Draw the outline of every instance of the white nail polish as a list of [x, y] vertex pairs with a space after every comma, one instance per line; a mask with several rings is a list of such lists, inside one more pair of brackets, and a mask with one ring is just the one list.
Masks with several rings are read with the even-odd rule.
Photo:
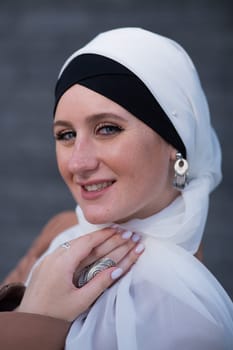
[[118, 268], [114, 270], [111, 274], [111, 278], [114, 280], [118, 278], [122, 275], [123, 271], [122, 268]]
[[140, 253], [145, 249], [145, 247], [143, 243], [141, 243], [137, 245], [135, 249], [135, 252], [139, 254]]
[[118, 228], [120, 226], [116, 224], [112, 224], [110, 227], [114, 229]]
[[138, 242], [141, 238], [141, 237], [138, 233], [134, 233], [132, 237], [133, 242]]
[[124, 233], [123, 231], [122, 238], [125, 239], [129, 239], [132, 235], [133, 233], [130, 231], [125, 231]]

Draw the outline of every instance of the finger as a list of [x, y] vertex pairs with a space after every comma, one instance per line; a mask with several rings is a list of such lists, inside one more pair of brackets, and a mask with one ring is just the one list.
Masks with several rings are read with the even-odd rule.
[[[82, 269], [82, 267], [92, 264], [94, 262], [99, 259], [107, 256], [110, 257], [110, 253], [113, 252], [112, 255], [112, 259], [117, 262], [118, 261], [122, 258], [125, 253], [120, 253], [121, 251], [122, 250], [126, 252], [133, 246], [133, 243], [135, 235], [130, 231], [122, 230], [118, 230], [117, 234], [113, 235], [108, 239], [98, 246], [94, 248], [88, 256], [88, 257], [83, 260], [78, 269]], [[120, 249], [118, 253], [116, 252], [117, 248], [121, 248]], [[130, 245], [128, 248], [126, 247]], [[115, 259], [116, 256], [116, 261]]]
[[144, 252], [145, 248], [144, 244], [142, 243], [138, 243], [128, 254], [124, 256], [124, 257], [118, 264], [118, 268], [120, 268], [122, 269], [125, 274], [137, 260], [142, 253]]
[[94, 261], [102, 257], [111, 252], [111, 251], [124, 244], [132, 237], [133, 233], [130, 231], [123, 230], [119, 230], [116, 234], [112, 236], [101, 244], [94, 248], [91, 253], [90, 256], [90, 258]]
[[[139, 243], [121, 260], [117, 267], [113, 268], [109, 268], [99, 273], [91, 280], [85, 285], [81, 288], [76, 291], [76, 293], [79, 293], [79, 300], [85, 300], [85, 305], [81, 306], [82, 312], [86, 310], [88, 304], [89, 306], [108, 288], [117, 280], [125, 274], [135, 263], [139, 257], [143, 252], [145, 248], [143, 243]], [[79, 310], [80, 308], [80, 302], [78, 302]]]
[[[88, 307], [92, 305], [95, 300], [108, 288], [115, 282], [116, 278], [118, 278], [123, 274], [123, 270], [119, 268], [113, 267], [99, 273], [90, 281], [84, 286], [81, 288], [76, 290], [75, 292], [77, 295], [77, 309], [81, 310], [81, 312], [85, 311]], [[86, 303], [80, 306], [80, 303], [82, 303], [82, 299]]]
[[[83, 260], [75, 270], [73, 278], [73, 281], [78, 281], [80, 276], [85, 268], [93, 263], [98, 261], [101, 258], [105, 258], [113, 260], [116, 264], [123, 259], [126, 254], [132, 249], [141, 238], [139, 234], [137, 233], [132, 234], [132, 233], [128, 231], [124, 232], [115, 235], [111, 237], [108, 241], [103, 243], [104, 247], [102, 250], [102, 246], [95, 248], [87, 258]], [[102, 254], [112, 248], [114, 247], [116, 248], [109, 252], [105, 255]], [[73, 283], [76, 285], [76, 282]]]
[[130, 240], [129, 240], [124, 244], [118, 247], [103, 257], [105, 258], [109, 258], [111, 259], [117, 264], [129, 253], [131, 249], [136, 246], [137, 242], [139, 242], [141, 238], [139, 234], [135, 233], [134, 233]]
[[99, 230], [85, 235], [72, 240], [70, 243], [70, 248], [68, 249], [61, 248], [61, 246], [57, 248], [56, 253], [54, 254], [60, 255], [69, 252], [69, 259], [73, 259], [74, 264], [78, 265], [81, 261], [87, 257], [93, 249], [102, 243], [113, 235], [117, 232], [116, 228], [105, 228], [100, 230]]

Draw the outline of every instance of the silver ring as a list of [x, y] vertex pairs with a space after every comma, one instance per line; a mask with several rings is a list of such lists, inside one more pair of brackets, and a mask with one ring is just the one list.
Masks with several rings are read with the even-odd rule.
[[71, 245], [70, 242], [66, 241], [68, 242], [63, 242], [65, 243], [61, 244], [61, 248], [69, 249]]
[[92, 279], [99, 273], [104, 270], [111, 267], [116, 266], [116, 264], [112, 259], [108, 258], [103, 258], [98, 260], [92, 264], [84, 268], [76, 279], [76, 277], [74, 283], [76, 287], [80, 288], [82, 287]]

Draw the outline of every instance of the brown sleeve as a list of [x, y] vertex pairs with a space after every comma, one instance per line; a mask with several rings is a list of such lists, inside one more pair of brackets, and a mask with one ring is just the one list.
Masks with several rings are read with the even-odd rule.
[[70, 323], [66, 321], [57, 319], [51, 317], [34, 314], [15, 312], [0, 312], [0, 349], [9, 350], [13, 350], [17, 349], [22, 350], [63, 350], [65, 346], [65, 339], [70, 327]]

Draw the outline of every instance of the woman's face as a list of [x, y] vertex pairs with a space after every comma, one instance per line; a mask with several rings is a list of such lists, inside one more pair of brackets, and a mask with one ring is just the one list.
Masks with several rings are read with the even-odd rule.
[[132, 218], [145, 218], [159, 211], [168, 205], [177, 195], [177, 191], [173, 189], [172, 184], [173, 173], [172, 168], [175, 152], [174, 148], [168, 144], [154, 131], [119, 105], [99, 94], [80, 85], [74, 85], [63, 95], [58, 104], [54, 122], [54, 132], [56, 140], [56, 151], [59, 170], [75, 199], [82, 209], [87, 220], [92, 223], [123, 222]]

